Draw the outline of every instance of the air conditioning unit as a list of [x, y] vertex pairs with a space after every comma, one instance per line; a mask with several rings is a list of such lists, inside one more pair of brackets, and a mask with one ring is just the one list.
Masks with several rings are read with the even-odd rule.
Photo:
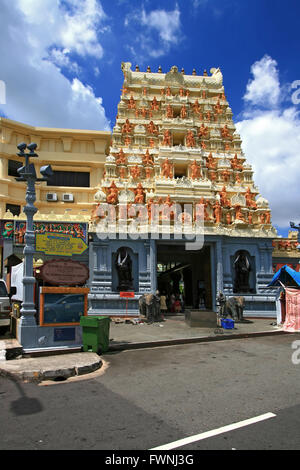
[[54, 201], [54, 202], [58, 200], [57, 195], [56, 193], [47, 193], [46, 198], [47, 201], [50, 202]]
[[64, 193], [62, 197], [63, 202], [74, 202], [74, 198], [73, 194], [69, 193]]

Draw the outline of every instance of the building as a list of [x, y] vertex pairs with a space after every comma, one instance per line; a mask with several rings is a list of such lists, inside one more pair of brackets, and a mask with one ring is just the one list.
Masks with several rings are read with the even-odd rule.
[[293, 269], [298, 272], [300, 271], [300, 259], [298, 245], [299, 247], [298, 235], [298, 231], [290, 230], [287, 238], [279, 238], [273, 240], [273, 257], [272, 261], [273, 265], [273, 273], [277, 272], [282, 266], [287, 265]]
[[[124, 82], [110, 149], [105, 162], [105, 173], [96, 196], [98, 204], [90, 230], [94, 238], [90, 245], [90, 265], [93, 269], [90, 288], [90, 313], [118, 315], [123, 308], [119, 295], [117, 268], [121, 250], [131, 261], [131, 288], [137, 295], [162, 290], [169, 294], [183, 292], [187, 306], [198, 308], [200, 304], [208, 309], [217, 309], [216, 298], [221, 291], [226, 295], [241, 294], [246, 298], [246, 315], [275, 316], [274, 293], [265, 287], [272, 277], [272, 240], [277, 234], [272, 225], [268, 201], [261, 196], [253, 180], [253, 172], [241, 148], [241, 140], [232, 121], [232, 112], [226, 99], [221, 69], [213, 69], [202, 76], [180, 73], [175, 65], [168, 73], [133, 70], [130, 63], [122, 63]], [[182, 210], [171, 214], [169, 235], [165, 236], [160, 226], [150, 233], [146, 226], [149, 219], [137, 225], [133, 213], [135, 205], [143, 203], [149, 214], [155, 205], [180, 206]], [[204, 246], [199, 250], [199, 242], [188, 247], [186, 233], [179, 240], [178, 229], [182, 234], [182, 221], [190, 220], [188, 240], [197, 241], [197, 224], [201, 218], [199, 204], [203, 209], [203, 223]], [[107, 213], [108, 202], [117, 221], [112, 231], [112, 223], [103, 223], [97, 234], [97, 226]], [[129, 302], [129, 311], [138, 314], [137, 299]], [[127, 218], [124, 224], [124, 211], [127, 207]], [[132, 225], [134, 238], [129, 234]], [[163, 209], [160, 223], [164, 218]]]
[[17, 169], [25, 163], [17, 154], [17, 145], [21, 142], [29, 143], [33, 142], [37, 143], [37, 150], [39, 157], [34, 163], [38, 173], [40, 166], [51, 164], [54, 174], [50, 181], [38, 183], [36, 187], [36, 206], [41, 214], [47, 214], [53, 211], [56, 214], [62, 214], [66, 211], [71, 214], [90, 213], [94, 203], [94, 195], [103, 176], [104, 165], [111, 139], [111, 133], [106, 131], [92, 131], [36, 127], [30, 126], [4, 118], [0, 118], [1, 139], [0, 144], [0, 209], [2, 218], [5, 218], [5, 213], [9, 211], [14, 216], [20, 214], [25, 202], [25, 183], [16, 182], [14, 177], [18, 176]]
[[[100, 314], [115, 316], [139, 314], [139, 297], [157, 291], [183, 296], [187, 308], [218, 310], [217, 297], [221, 292], [228, 296], [241, 294], [245, 299], [245, 315], [276, 317], [275, 290], [266, 287], [272, 278], [272, 243], [278, 243], [272, 223], [268, 201], [261, 196], [253, 180], [253, 172], [242, 150], [242, 141], [235, 128], [223, 85], [221, 69], [211, 69], [209, 73], [188, 75], [173, 66], [169, 72], [131, 70], [131, 63], [122, 63], [124, 81], [113, 132], [55, 129], [35, 127], [1, 118], [0, 169], [0, 192], [2, 275], [5, 277], [11, 266], [22, 260], [26, 217], [21, 209], [25, 203], [25, 183], [16, 182], [17, 170], [24, 163], [16, 154], [19, 142], [36, 142], [39, 157], [34, 161], [37, 171], [43, 165], [51, 164], [54, 174], [48, 182], [39, 182], [36, 186], [38, 212], [33, 216], [40, 241], [43, 233], [51, 231], [61, 234], [81, 233], [87, 250], [71, 258], [89, 265], [89, 315]], [[80, 343], [80, 329], [78, 324], [42, 325], [37, 318], [37, 325], [24, 335], [25, 348], [37, 348], [47, 337], [47, 347], [62, 345], [65, 337], [69, 345]], [[54, 257], [71, 257], [41, 249], [37, 255], [39, 266]]]

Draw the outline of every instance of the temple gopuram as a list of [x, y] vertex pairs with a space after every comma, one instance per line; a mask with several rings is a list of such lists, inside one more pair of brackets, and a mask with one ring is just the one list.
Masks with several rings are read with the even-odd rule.
[[[195, 69], [190, 76], [175, 66], [166, 74], [160, 68], [155, 74], [149, 69], [140, 72], [138, 65], [133, 71], [129, 62], [122, 63], [124, 80], [109, 152], [105, 159], [103, 176], [95, 195], [95, 204], [90, 227], [90, 314], [119, 315], [124, 309], [124, 299], [120, 298], [120, 292], [134, 292], [134, 297], [128, 301], [128, 314], [138, 315], [138, 299], [140, 295], [158, 290], [169, 295], [182, 293], [186, 307], [216, 310], [218, 294], [245, 296], [245, 315], [250, 316], [275, 316], [274, 292], [266, 287], [272, 277], [272, 242], [277, 234], [271, 222], [271, 214], [268, 201], [261, 196], [253, 180], [253, 171], [243, 152], [241, 139], [235, 128], [223, 84], [223, 77], [219, 67], [197, 76]], [[149, 234], [149, 226], [155, 205], [162, 209], [155, 227]], [[167, 234], [159, 224], [170, 207], [169, 215], [170, 229]], [[197, 242], [199, 232], [204, 236], [201, 247]], [[143, 211], [143, 223], [135, 223]], [[183, 222], [188, 230], [181, 231]]]

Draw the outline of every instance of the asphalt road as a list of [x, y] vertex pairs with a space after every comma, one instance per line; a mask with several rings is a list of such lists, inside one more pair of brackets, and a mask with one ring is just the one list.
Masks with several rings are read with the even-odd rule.
[[275, 414], [272, 418], [234, 430], [177, 447], [177, 451], [202, 450], [217, 450], [300, 449], [300, 364], [292, 363], [292, 342], [300, 339], [300, 334], [286, 335], [148, 349], [125, 351], [103, 356], [108, 366], [103, 374], [94, 378], [71, 382], [67, 381], [46, 386], [40, 385], [17, 383], [7, 378], [0, 378], [0, 450], [26, 449], [53, 450], [147, 450], [268, 413]]

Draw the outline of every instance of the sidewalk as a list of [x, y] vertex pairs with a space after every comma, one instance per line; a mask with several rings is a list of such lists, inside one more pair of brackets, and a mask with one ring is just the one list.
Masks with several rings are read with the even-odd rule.
[[[285, 334], [275, 323], [274, 319], [246, 319], [246, 323], [235, 323], [235, 329], [229, 330], [217, 328], [190, 327], [184, 320], [184, 315], [168, 316], [164, 322], [148, 324], [143, 322], [127, 321], [118, 322], [110, 321], [110, 345], [108, 353], [123, 350], [165, 346], [212, 341], [229, 340], [259, 336]], [[55, 354], [39, 357], [21, 357], [14, 359], [5, 360], [5, 350], [7, 358], [12, 357], [12, 349], [17, 354], [21, 354], [21, 347], [15, 339], [0, 339], [0, 376], [5, 376], [13, 379], [38, 383], [48, 380], [58, 381], [87, 374], [87, 377], [91, 377], [91, 373], [96, 371], [102, 367], [103, 362], [98, 354], [91, 352], [76, 352], [61, 354]]]

